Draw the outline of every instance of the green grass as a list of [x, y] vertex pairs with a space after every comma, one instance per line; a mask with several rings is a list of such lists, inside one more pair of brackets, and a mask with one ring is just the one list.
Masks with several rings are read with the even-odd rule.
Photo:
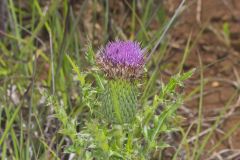
[[[3, 37], [0, 42], [0, 127], [0, 152], [2, 159], [17, 159], [21, 160], [40, 159], [61, 159], [68, 154], [63, 151], [67, 148], [69, 152], [73, 151], [79, 155], [88, 159], [92, 156], [90, 152], [83, 153], [82, 148], [78, 146], [69, 147], [71, 143], [77, 145], [81, 144], [78, 134], [87, 121], [89, 129], [80, 135], [84, 138], [90, 132], [97, 140], [96, 142], [105, 153], [95, 153], [100, 155], [109, 152], [112, 146], [107, 143], [110, 136], [116, 138], [116, 146], [122, 146], [121, 134], [114, 130], [110, 134], [106, 126], [97, 126], [90, 123], [94, 108], [98, 105], [94, 98], [98, 92], [104, 88], [104, 82], [96, 71], [94, 56], [98, 49], [102, 46], [111, 38], [129, 39], [140, 41], [151, 56], [147, 64], [148, 74], [144, 79], [140, 101], [145, 112], [141, 116], [145, 117], [142, 121], [137, 123], [133, 128], [134, 132], [127, 137], [126, 150], [111, 153], [119, 157], [130, 157], [134, 148], [140, 149], [138, 145], [134, 146], [134, 136], [141, 132], [138, 127], [145, 129], [141, 139], [148, 139], [149, 141], [140, 141], [147, 144], [139, 157], [147, 159], [143, 153], [148, 153], [156, 147], [162, 155], [165, 144], [155, 144], [162, 135], [167, 127], [164, 123], [169, 121], [178, 107], [181, 103], [180, 97], [172, 104], [167, 103], [170, 107], [162, 111], [162, 115], [155, 115], [155, 111], [164, 100], [174, 95], [168, 95], [168, 92], [173, 92], [176, 86], [190, 75], [183, 74], [183, 78], [177, 74], [165, 86], [157, 84], [161, 77], [161, 72], [169, 67], [166, 60], [168, 56], [168, 40], [164, 39], [168, 31], [181, 13], [181, 7], [172, 18], [168, 19], [161, 3], [157, 3], [152, 0], [146, 1], [141, 0], [142, 12], [137, 11], [137, 0], [124, 2], [127, 15], [125, 23], [129, 23], [129, 27], [121, 28], [115, 20], [108, 0], [104, 1], [93, 0], [93, 5], [89, 5], [87, 0], [83, 1], [77, 10], [66, 0], [53, 0], [49, 3], [42, 5], [38, 0], [22, 1], [26, 8], [21, 7], [20, 1], [7, 0], [6, 5], [8, 17], [6, 23], [8, 28], [0, 32]], [[184, 149], [188, 158], [198, 160], [205, 151], [204, 148], [218, 126], [222, 117], [235, 99], [237, 94], [228, 102], [211, 127], [211, 131], [202, 139], [197, 138], [193, 145], [188, 143], [189, 133], [196, 129], [195, 135], [198, 136], [202, 130], [202, 122], [203, 118], [202, 111], [204, 106], [203, 101], [204, 85], [209, 82], [203, 75], [203, 71], [207, 70], [209, 66], [203, 66], [201, 58], [199, 57], [200, 66], [194, 74], [200, 74], [200, 84], [188, 95], [184, 95], [183, 100], [190, 101], [194, 95], [200, 94], [197, 128], [194, 123], [186, 129], [177, 126], [182, 137], [173, 159], [178, 159], [180, 151]], [[196, 39], [192, 39], [192, 34], [190, 34], [181, 60], [175, 68], [175, 73], [184, 73], [183, 67], [202, 32], [201, 30]], [[92, 27], [100, 25], [103, 36], [99, 39], [97, 29], [93, 29], [92, 33], [88, 33], [84, 25], [85, 21], [84, 17], [89, 9], [93, 10], [88, 16], [93, 16]], [[233, 128], [226, 133], [219, 143], [215, 144], [206, 154], [211, 155], [220, 143], [232, 135], [239, 126], [237, 123]], [[155, 20], [159, 25], [159, 29], [152, 31], [150, 25]], [[224, 32], [228, 37], [229, 27], [226, 23], [223, 27]], [[153, 123], [151, 117], [155, 117], [156, 128], [152, 129], [149, 125]], [[125, 128], [122, 128], [122, 133], [126, 133]], [[93, 35], [92, 39], [88, 38], [90, 34]], [[97, 11], [101, 7], [101, 12]]]

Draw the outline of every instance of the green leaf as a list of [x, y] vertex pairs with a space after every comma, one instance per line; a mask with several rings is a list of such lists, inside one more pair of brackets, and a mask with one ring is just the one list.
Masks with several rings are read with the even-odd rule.
[[81, 74], [79, 69], [72, 59], [71, 59], [69, 55], [66, 55], [67, 58], [73, 68], [73, 70], [77, 73], [78, 79], [80, 82], [83, 87], [85, 83], [85, 75]]

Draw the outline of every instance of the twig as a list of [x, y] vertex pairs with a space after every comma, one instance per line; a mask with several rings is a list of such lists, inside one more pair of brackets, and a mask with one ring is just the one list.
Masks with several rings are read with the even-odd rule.
[[196, 19], [198, 24], [201, 24], [201, 16], [202, 4], [202, 0], [198, 0], [197, 3], [197, 10]]
[[[230, 111], [225, 114], [221, 119], [221, 120], [217, 126], [216, 129], [219, 133], [222, 133], [222, 131], [218, 129], [218, 125], [219, 126], [228, 118], [234, 113], [235, 109], [239, 106], [240, 99], [239, 97], [239, 102], [238, 102], [232, 106], [229, 108], [231, 108]], [[189, 143], [193, 141], [198, 138], [203, 136], [212, 130], [212, 128], [209, 128], [205, 130], [198, 134], [200, 135], [192, 137], [186, 141]], [[195, 121], [192, 123], [196, 123], [196, 121]], [[214, 118], [217, 119], [217, 117]], [[206, 121], [207, 120], [203, 121], [206, 122]]]
[[[208, 158], [205, 160], [214, 160], [212, 159], [217, 158], [221, 160], [231, 160], [235, 158], [240, 155], [240, 150], [238, 149], [233, 150], [231, 149], [224, 149], [218, 152], [216, 152]], [[229, 152], [233, 152], [232, 155], [231, 155], [227, 157], [223, 157], [222, 155], [227, 153]]]
[[233, 154], [226, 159], [227, 160], [232, 160], [237, 157], [240, 156], [240, 151], [238, 151], [238, 152]]

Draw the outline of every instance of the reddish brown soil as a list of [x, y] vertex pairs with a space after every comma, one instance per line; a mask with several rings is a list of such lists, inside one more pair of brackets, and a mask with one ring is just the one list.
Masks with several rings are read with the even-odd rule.
[[[240, 66], [240, 0], [201, 0], [201, 5], [199, 5], [198, 0], [193, 1], [188, 1], [188, 6], [178, 22], [172, 30], [170, 35], [171, 43], [171, 52], [175, 55], [171, 62], [174, 69], [183, 56], [184, 48], [186, 45], [189, 37], [192, 33], [191, 44], [195, 43], [183, 68], [187, 70], [194, 67], [199, 69], [200, 57], [204, 68], [203, 74], [205, 79], [213, 79], [208, 81], [204, 87], [203, 106], [204, 120], [218, 115], [231, 96], [235, 93], [236, 96], [231, 103], [231, 107], [227, 111], [230, 113], [228, 117], [222, 119], [223, 123], [217, 128], [223, 131], [223, 133], [215, 133], [209, 141], [204, 154], [201, 159], [209, 158], [213, 153], [207, 154], [208, 150], [224, 137], [225, 134], [240, 122], [240, 94], [239, 90]], [[213, 151], [216, 153], [222, 151], [223, 149], [236, 150], [240, 151], [240, 126], [234, 133], [223, 141], [217, 150]], [[188, 125], [197, 118], [199, 102], [199, 98], [197, 97], [186, 103], [185, 107], [191, 111], [192, 115], [184, 113]], [[199, 86], [200, 69], [199, 71], [198, 69], [193, 79], [187, 83], [187, 90], [191, 91]], [[165, 4], [169, 14], [171, 16], [180, 2], [179, 0], [166, 0]], [[223, 24], [228, 23], [230, 32], [229, 40], [223, 37]], [[227, 159], [230, 154], [221, 155], [223, 159]], [[237, 83], [238, 80], [238, 88], [230, 83]], [[214, 122], [206, 122], [206, 124], [210, 125]], [[233, 158], [240, 159], [240, 155]], [[207, 125], [203, 130], [208, 129]]]

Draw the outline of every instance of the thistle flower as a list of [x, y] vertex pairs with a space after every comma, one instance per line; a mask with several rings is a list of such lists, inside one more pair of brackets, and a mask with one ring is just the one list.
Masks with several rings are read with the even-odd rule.
[[145, 63], [144, 58], [143, 50], [141, 48], [139, 43], [138, 42], [126, 41], [121, 41], [117, 41], [108, 43], [105, 48], [101, 49], [97, 55], [97, 63], [100, 67], [102, 71], [106, 74], [107, 77], [111, 78], [136, 79], [140, 77], [142, 75], [143, 71], [143, 67]]
[[130, 123], [134, 118], [136, 114], [137, 104], [138, 89], [137, 88], [138, 78], [140, 78], [143, 72], [145, 63], [143, 51], [140, 46], [139, 42], [125, 41], [121, 41], [117, 41], [108, 43], [105, 48], [101, 49], [97, 55], [97, 63], [108, 78], [107, 79], [108, 81], [105, 85], [105, 89], [99, 96], [101, 103], [98, 113], [110, 123]]

